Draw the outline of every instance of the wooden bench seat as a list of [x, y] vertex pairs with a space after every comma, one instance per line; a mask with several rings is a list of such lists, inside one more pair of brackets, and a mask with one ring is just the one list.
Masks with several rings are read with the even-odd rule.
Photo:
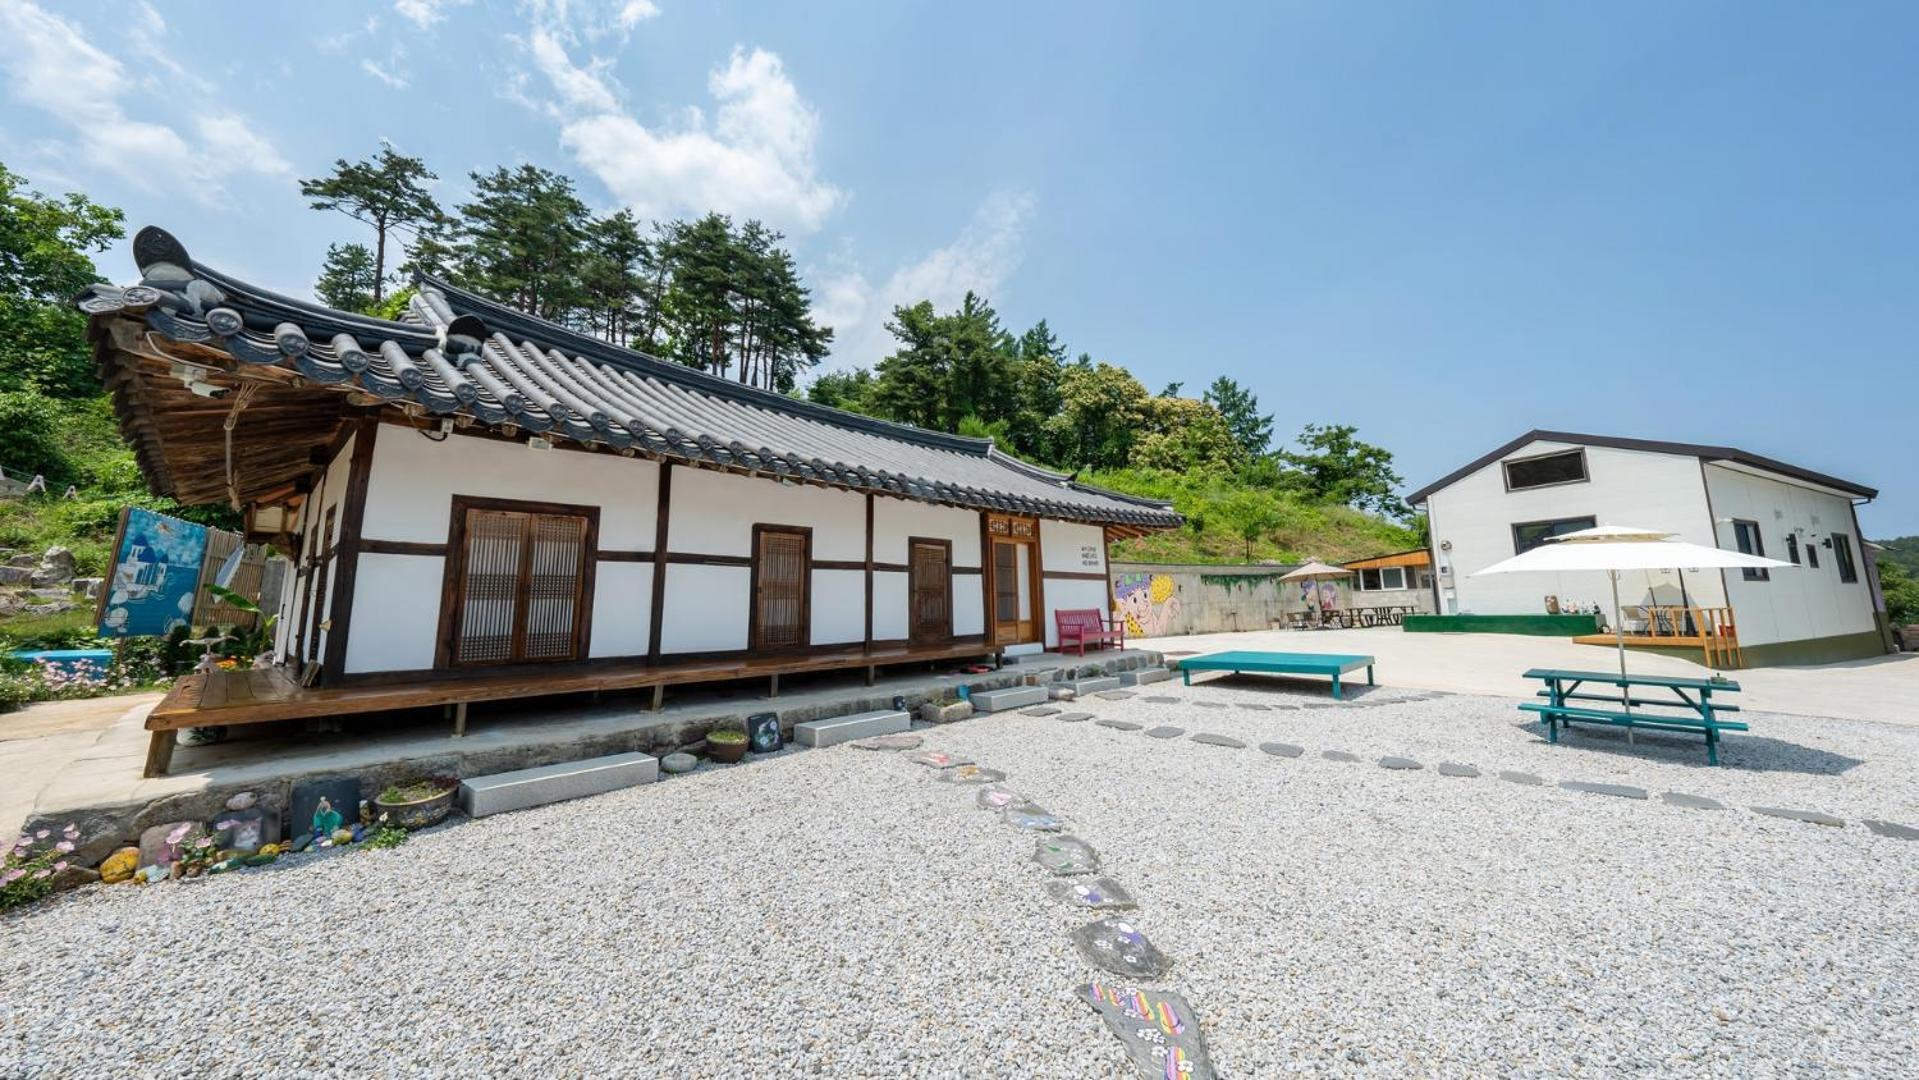
[[1107, 619], [1096, 609], [1059, 609], [1055, 614], [1059, 651], [1064, 653], [1071, 649], [1083, 657], [1087, 647], [1102, 647], [1110, 645], [1121, 649], [1125, 648], [1124, 624]]

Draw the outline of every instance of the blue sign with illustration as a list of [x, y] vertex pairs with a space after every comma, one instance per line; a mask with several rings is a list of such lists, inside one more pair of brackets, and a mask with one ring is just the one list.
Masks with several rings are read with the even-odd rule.
[[138, 508], [129, 508], [111, 575], [104, 585], [106, 596], [100, 628], [103, 637], [164, 636], [177, 626], [189, 625], [196, 598], [196, 589], [207, 547], [207, 527]]

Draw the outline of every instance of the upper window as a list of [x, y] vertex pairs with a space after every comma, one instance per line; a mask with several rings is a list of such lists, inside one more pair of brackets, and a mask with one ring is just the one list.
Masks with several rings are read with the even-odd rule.
[[1361, 569], [1356, 578], [1358, 590], [1367, 591], [1400, 590], [1407, 587], [1404, 568], [1400, 567]]
[[[1765, 553], [1762, 539], [1757, 521], [1735, 520], [1733, 526], [1737, 550], [1741, 553], [1763, 557]], [[1754, 568], [1746, 568], [1741, 571], [1743, 579], [1749, 581], [1769, 581], [1769, 570]]]
[[1512, 526], [1516, 554], [1522, 554], [1539, 546], [1551, 538], [1595, 527], [1596, 519], [1591, 516], [1516, 524]]
[[1808, 543], [1805, 548], [1809, 568], [1814, 569], [1820, 568], [1820, 562], [1817, 543]]
[[1858, 579], [1849, 535], [1835, 532], [1830, 538], [1841, 583], [1856, 583]]
[[1584, 481], [1588, 479], [1585, 456], [1582, 448], [1550, 454], [1507, 461], [1503, 463], [1506, 486], [1509, 491], [1515, 491]]
[[1789, 532], [1786, 537], [1786, 544], [1788, 561], [1796, 565], [1801, 564], [1800, 547], [1797, 535]]

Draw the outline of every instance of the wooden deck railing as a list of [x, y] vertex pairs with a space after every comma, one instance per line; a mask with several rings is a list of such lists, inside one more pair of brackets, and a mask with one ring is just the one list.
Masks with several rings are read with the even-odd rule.
[[1674, 605], [1628, 605], [1621, 608], [1625, 637], [1628, 643], [1645, 644], [1697, 645], [1703, 649], [1708, 668], [1738, 668], [1744, 666], [1733, 611], [1731, 607], [1690, 607]]

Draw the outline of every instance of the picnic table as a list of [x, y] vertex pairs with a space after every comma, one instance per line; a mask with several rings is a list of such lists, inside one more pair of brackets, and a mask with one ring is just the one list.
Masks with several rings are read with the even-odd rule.
[[1215, 671], [1327, 675], [1331, 677], [1332, 697], [1342, 700], [1341, 675], [1363, 667], [1367, 673], [1367, 685], [1374, 685], [1374, 656], [1362, 655], [1244, 651], [1231, 651], [1179, 659], [1178, 663], [1185, 685], [1191, 685], [1192, 671]]
[[[1535, 668], [1524, 673], [1524, 678], [1541, 681], [1545, 687], [1535, 694], [1547, 701], [1522, 703], [1519, 709], [1539, 714], [1547, 726], [1549, 742], [1557, 743], [1560, 726], [1579, 722], [1667, 731], [1701, 733], [1706, 739], [1709, 764], [1718, 765], [1719, 732], [1749, 730], [1746, 723], [1721, 719], [1720, 714], [1740, 711], [1738, 706], [1715, 701], [1712, 694], [1738, 692], [1741, 686], [1729, 680]], [[1588, 685], [1611, 688], [1613, 692], [1595, 692], [1581, 689]], [[1634, 712], [1635, 707], [1665, 710], [1654, 712]], [[1643, 691], [1667, 691], [1648, 696]]]

